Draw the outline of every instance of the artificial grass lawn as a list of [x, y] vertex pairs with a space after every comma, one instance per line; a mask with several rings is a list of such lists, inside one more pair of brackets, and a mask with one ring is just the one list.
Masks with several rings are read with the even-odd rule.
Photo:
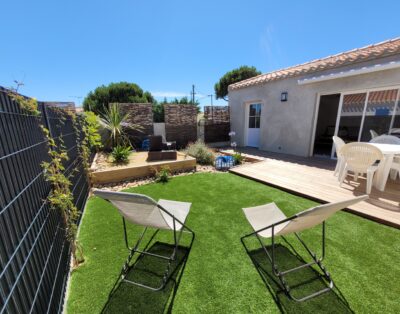
[[[281, 311], [296, 312], [330, 312], [395, 313], [400, 313], [400, 276], [400, 231], [344, 212], [335, 215], [327, 222], [327, 255], [325, 264], [340, 292], [329, 293], [302, 303], [295, 303], [279, 292], [279, 288], [271, 279], [265, 284], [240, 241], [241, 236], [252, 231], [241, 209], [274, 201], [288, 216], [316, 204], [313, 202], [231, 174], [197, 174], [173, 178], [168, 184], [157, 183], [133, 188], [128, 191], [146, 194], [157, 200], [161, 198], [181, 201], [192, 202], [192, 207], [187, 220], [187, 225], [196, 232], [196, 237], [179, 284], [175, 288], [175, 298], [171, 297], [173, 293], [173, 282], [162, 292], [151, 292], [135, 286], [121, 287], [109, 308], [104, 312], [160, 312], [172, 309], [172, 313], [196, 313], [200, 312], [217, 313], [273, 313]], [[124, 245], [121, 218], [116, 209], [109, 203], [97, 197], [93, 197], [88, 201], [78, 240], [83, 245], [86, 261], [79, 269], [73, 272], [67, 303], [68, 313], [97, 313], [101, 312], [128, 253]], [[320, 229], [315, 228], [304, 233], [304, 239], [319, 253]], [[269, 265], [260, 253], [256, 242], [250, 242], [249, 247], [268, 273]], [[282, 263], [290, 261], [294, 256], [288, 252], [289, 245], [283, 242], [278, 251]], [[129, 227], [131, 238], [137, 236], [138, 227]], [[162, 242], [173, 235], [167, 233], [161, 237]], [[297, 243], [290, 237], [291, 243]]]

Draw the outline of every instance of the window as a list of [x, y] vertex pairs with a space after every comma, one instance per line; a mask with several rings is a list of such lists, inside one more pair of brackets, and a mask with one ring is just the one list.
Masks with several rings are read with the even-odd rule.
[[367, 93], [356, 93], [354, 94], [350, 94], [344, 95], [343, 100], [341, 113], [338, 131], [337, 135], [342, 138], [346, 142], [353, 142], [358, 141], [359, 134]]
[[394, 111], [393, 121], [390, 129], [389, 134], [400, 136], [400, 101], [398, 101], [397, 104], [396, 108]]
[[361, 141], [368, 141], [371, 139], [370, 130], [374, 131], [378, 134], [388, 134], [389, 132], [393, 114], [397, 98], [398, 89], [394, 89], [390, 90], [374, 91], [369, 93], [367, 104], [365, 111], [365, 115], [362, 134], [361, 135]]
[[251, 128], [260, 128], [261, 107], [261, 104], [250, 104], [249, 109], [249, 116], [248, 127]]

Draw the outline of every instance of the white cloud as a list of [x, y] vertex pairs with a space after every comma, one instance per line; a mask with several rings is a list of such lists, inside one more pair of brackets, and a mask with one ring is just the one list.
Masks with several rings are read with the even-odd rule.
[[268, 25], [261, 34], [259, 42], [261, 49], [265, 57], [264, 61], [266, 65], [268, 70], [273, 70], [277, 68], [281, 67], [284, 56], [280, 45], [278, 36], [276, 31], [272, 25]]

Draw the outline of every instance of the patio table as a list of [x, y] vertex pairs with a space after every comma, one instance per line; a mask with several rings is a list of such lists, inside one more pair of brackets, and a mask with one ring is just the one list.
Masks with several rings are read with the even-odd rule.
[[381, 191], [384, 191], [386, 183], [388, 179], [392, 163], [395, 155], [400, 154], [400, 145], [392, 144], [370, 143], [368, 143], [380, 149], [383, 154], [384, 158], [379, 164], [377, 171], [375, 175], [373, 183], [374, 187]]

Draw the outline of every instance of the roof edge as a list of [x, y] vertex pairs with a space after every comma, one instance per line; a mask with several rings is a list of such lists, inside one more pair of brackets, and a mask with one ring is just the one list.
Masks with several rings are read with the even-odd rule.
[[[364, 50], [387, 44], [397, 41], [400, 41], [400, 37], [394, 38], [357, 48], [325, 57], [316, 59], [295, 65], [265, 73], [231, 84], [228, 87], [228, 91], [239, 89], [252, 86], [258, 85], [269, 82], [271, 80], [263, 81], [262, 82], [262, 78], [276, 74], [278, 77], [272, 80], [278, 80], [283, 79], [287, 77], [291, 77], [298, 76], [304, 74], [311, 73], [315, 73], [324, 71], [328, 69], [337, 68], [348, 64], [343, 64], [313, 71], [303, 73], [299, 73], [296, 75], [286, 75], [278, 76], [278, 72], [283, 72], [292, 71], [298, 68], [324, 61], [334, 58], [338, 58], [342, 56], [357, 52], [361, 52]], [[378, 59], [382, 56], [377, 56], [376, 58], [366, 59], [360, 60], [351, 63], [356, 64], [364, 62], [370, 60]], [[246, 83], [253, 82], [252, 84], [246, 85]], [[390, 56], [390, 54], [385, 56]], [[256, 81], [261, 80], [258, 82]]]

